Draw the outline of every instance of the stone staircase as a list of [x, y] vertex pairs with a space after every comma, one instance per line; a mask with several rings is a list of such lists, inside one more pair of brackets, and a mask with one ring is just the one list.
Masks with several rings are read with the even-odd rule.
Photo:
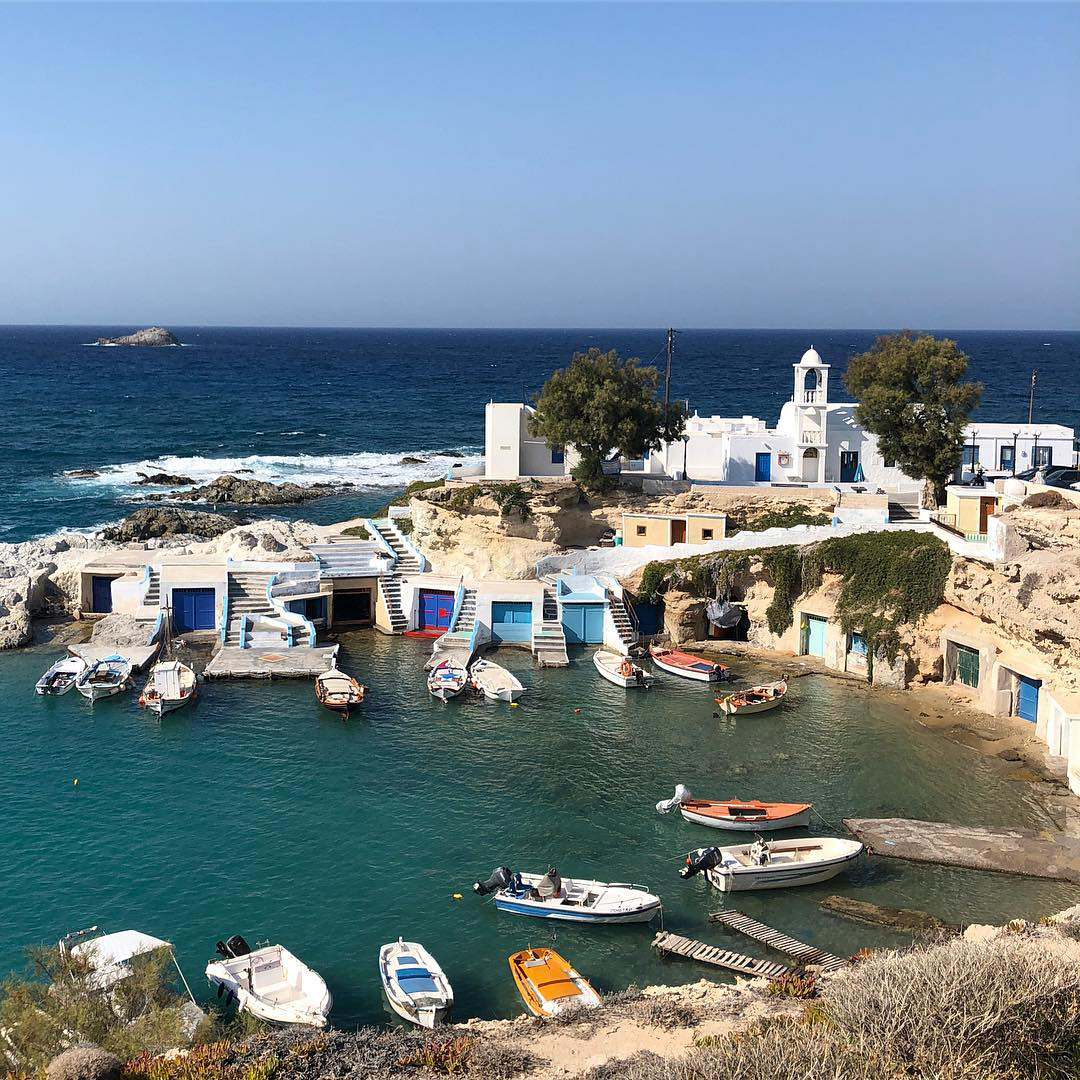
[[471, 633], [475, 623], [476, 607], [476, 589], [465, 588], [462, 604], [451, 630], [456, 633]]
[[400, 579], [395, 575], [379, 578], [378, 588], [387, 608], [392, 634], [404, 634], [407, 628], [407, 619], [402, 609], [401, 600], [401, 586]]
[[626, 651], [636, 647], [639, 643], [639, 636], [629, 617], [623, 597], [612, 591], [609, 591], [609, 603], [617, 632]]
[[240, 648], [241, 632], [241, 620], [244, 615], [273, 617], [277, 614], [268, 601], [266, 593], [267, 585], [273, 574], [251, 571], [228, 571], [228, 610], [229, 622], [224, 643], [225, 648]]
[[160, 574], [155, 568], [151, 567], [150, 572], [148, 588], [143, 600], [143, 605], [146, 606], [156, 608], [160, 607]]
[[374, 552], [378, 550], [373, 542], [346, 538], [327, 543], [309, 545], [308, 549], [318, 560], [321, 577], [370, 577], [372, 573], [372, 557]]
[[393, 551], [396, 558], [396, 570], [401, 573], [415, 573], [422, 571], [422, 564], [413, 551], [408, 545], [403, 535], [390, 519], [370, 519], [369, 524], [389, 546]]
[[888, 509], [890, 522], [920, 520], [919, 516], [921, 497], [918, 491], [910, 492], [894, 492], [889, 495]]
[[540, 666], [569, 666], [565, 636], [559, 616], [558, 607], [553, 589], [545, 585], [543, 605], [543, 620], [540, 632], [534, 633], [532, 645], [534, 657]]

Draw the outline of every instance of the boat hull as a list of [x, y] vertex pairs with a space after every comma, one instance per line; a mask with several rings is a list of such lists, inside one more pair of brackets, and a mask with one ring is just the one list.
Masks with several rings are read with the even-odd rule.
[[80, 685], [76, 687], [80, 694], [86, 698], [92, 703], [103, 698], [114, 696], [120, 693], [124, 688], [126, 684], [126, 679], [124, 684], [94, 685]]
[[698, 813], [686, 807], [680, 807], [681, 816], [689, 822], [727, 831], [746, 831], [755, 833], [808, 826], [810, 822], [810, 807], [793, 814], [777, 818], [719, 817]]
[[[762, 687], [756, 687], [744, 692], [731, 694], [716, 698], [716, 703], [720, 710], [727, 715], [741, 716], [766, 712], [777, 708], [784, 703], [787, 691], [787, 684], [786, 682]], [[775, 696], [766, 700], [740, 703], [736, 700], [745, 693], [756, 692], [774, 692]]]
[[[512, 954], [508, 962], [519, 994], [531, 1013], [540, 1018], [557, 1016], [572, 1007], [595, 1007], [601, 1004], [600, 997], [588, 981], [557, 953], [550, 949], [536, 948]], [[551, 987], [559, 987], [558, 992], [552, 993]]]
[[[724, 674], [723, 670], [714, 667], [707, 669], [696, 669], [684, 667], [665, 660], [663, 656], [650, 652], [650, 657], [657, 667], [670, 674], [686, 679], [708, 683], [720, 681]], [[701, 663], [710, 663], [705, 660]]]
[[[431, 1030], [446, 1019], [454, 1004], [453, 990], [441, 966], [421, 944], [400, 940], [380, 948], [379, 961], [380, 979], [387, 1002], [393, 1012], [406, 1022]], [[402, 976], [408, 976], [412, 982], [419, 980], [424, 984], [408, 989], [402, 985]]]
[[512, 914], [587, 924], [624, 924], [649, 922], [659, 914], [662, 905], [659, 900], [648, 906], [631, 912], [612, 914], [591, 914], [583, 911], [561, 910], [518, 900], [502, 899], [497, 896], [495, 900], [496, 909]]
[[861, 856], [863, 848], [861, 844], [852, 846], [846, 853], [804, 864], [789, 864], [731, 868], [726, 866], [717, 866], [706, 871], [707, 878], [714, 887], [726, 892], [752, 891], [796, 887], [821, 883], [829, 880], [841, 873]]
[[40, 696], [61, 696], [67, 693], [74, 688], [74, 676], [70, 680], [52, 683], [47, 686], [39, 684], [35, 687], [36, 694]]
[[192, 694], [183, 698], [177, 699], [161, 699], [149, 702], [147, 706], [151, 711], [160, 716], [176, 711], [190, 704], [196, 695]]
[[642, 671], [642, 676], [640, 682], [636, 675], [624, 676], [613, 670], [603, 663], [598, 650], [593, 657], [594, 666], [602, 678], [614, 685], [624, 689], [648, 689], [652, 687], [654, 681], [651, 675], [643, 671], [635, 665], [635, 671]]

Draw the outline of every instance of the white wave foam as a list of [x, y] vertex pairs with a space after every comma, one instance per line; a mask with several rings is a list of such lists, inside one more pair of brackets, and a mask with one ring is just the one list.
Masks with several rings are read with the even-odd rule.
[[[351, 483], [361, 488], [402, 488], [414, 481], [436, 479], [445, 475], [452, 464], [476, 465], [482, 462], [482, 456], [473, 449], [464, 449], [461, 453], [443, 450], [437, 452], [389, 453], [364, 452], [334, 455], [252, 455], [244, 457], [213, 457], [168, 455], [159, 458], [99, 467], [98, 476], [86, 478], [62, 477], [66, 483], [90, 487], [130, 488], [146, 489], [136, 484], [140, 473], [166, 472], [190, 477], [198, 484], [206, 483], [225, 473], [240, 473], [261, 481], [307, 483]], [[419, 463], [402, 463], [408, 457], [419, 459]]]

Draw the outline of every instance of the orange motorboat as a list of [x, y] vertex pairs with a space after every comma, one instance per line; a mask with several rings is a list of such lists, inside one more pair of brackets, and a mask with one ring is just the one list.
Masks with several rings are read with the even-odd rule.
[[546, 948], [530, 948], [513, 954], [509, 958], [509, 965], [519, 992], [531, 1012], [538, 1017], [554, 1017], [572, 1006], [598, 1006], [601, 998], [584, 977], [579, 974], [566, 960], [553, 950]]

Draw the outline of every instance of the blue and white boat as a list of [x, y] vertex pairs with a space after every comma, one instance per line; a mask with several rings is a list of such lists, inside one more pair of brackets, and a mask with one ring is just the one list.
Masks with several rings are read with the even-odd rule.
[[452, 987], [440, 966], [423, 946], [414, 942], [406, 942], [399, 938], [397, 942], [382, 945], [379, 955], [379, 971], [385, 994], [393, 1011], [408, 1022], [430, 1029], [445, 1020], [454, 1002]]
[[476, 882], [472, 888], [480, 895], [492, 895], [497, 909], [513, 914], [591, 924], [629, 923], [649, 922], [662, 910], [661, 899], [641, 885], [625, 883], [607, 883], [584, 879], [565, 879], [553, 868], [543, 875], [509, 871], [508, 867], [499, 867], [486, 882]]
[[863, 853], [863, 845], [857, 841], [840, 838], [823, 837], [787, 839], [767, 842], [759, 837], [753, 844], [724, 847], [699, 848], [688, 854], [679, 875], [686, 879], [703, 872], [711, 884], [722, 891], [742, 891], [781, 888], [820, 883], [830, 879], [844, 870]]
[[101, 698], [116, 695], [127, 687], [131, 678], [132, 664], [128, 659], [118, 654], [114, 654], [93, 662], [76, 678], [75, 688], [92, 703]]

